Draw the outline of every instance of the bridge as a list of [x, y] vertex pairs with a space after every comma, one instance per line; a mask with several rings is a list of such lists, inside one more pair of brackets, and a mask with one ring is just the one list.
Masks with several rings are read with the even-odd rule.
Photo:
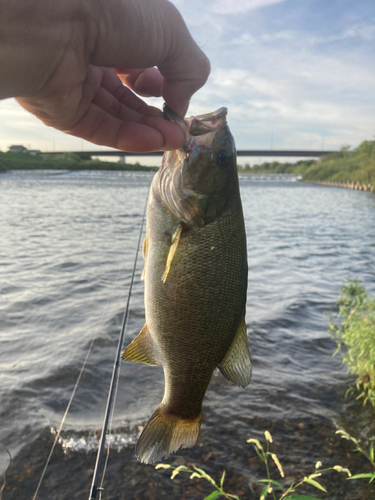
[[[298, 157], [302, 158], [306, 157], [315, 158], [335, 152], [336, 151], [316, 150], [237, 150], [237, 157]], [[98, 150], [96, 151], [73, 151], [74, 154], [81, 157], [90, 158], [93, 156], [107, 157], [105, 156], [116, 156], [120, 158], [120, 162], [125, 163], [125, 157], [137, 157], [141, 156], [146, 157], [161, 157], [164, 153], [163, 151], [159, 151], [147, 153], [133, 153], [117, 150]], [[59, 152], [43, 152], [42, 155], [61, 155], [68, 152], [66, 151]]]

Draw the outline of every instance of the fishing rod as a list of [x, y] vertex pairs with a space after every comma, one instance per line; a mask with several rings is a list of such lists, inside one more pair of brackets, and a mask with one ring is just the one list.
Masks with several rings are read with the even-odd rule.
[[[95, 466], [94, 470], [92, 483], [89, 498], [89, 500], [95, 500], [96, 498], [97, 491], [103, 491], [104, 487], [98, 487], [98, 481], [100, 469], [106, 438], [109, 420], [112, 410], [113, 402], [116, 398], [114, 397], [117, 392], [115, 383], [118, 377], [121, 354], [125, 332], [129, 311], [129, 307], [132, 290], [135, 274], [141, 240], [145, 218], [148, 197], [147, 197], [144, 209], [135, 258], [129, 289], [127, 301], [117, 348], [108, 395], [105, 413]], [[103, 475], [102, 482], [103, 483], [104, 476]]]

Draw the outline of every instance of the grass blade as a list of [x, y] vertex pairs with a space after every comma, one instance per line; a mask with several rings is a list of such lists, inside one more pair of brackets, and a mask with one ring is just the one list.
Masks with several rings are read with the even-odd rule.
[[371, 462], [374, 462], [374, 441], [372, 441], [370, 447], [369, 453], [369, 457]]
[[266, 498], [268, 494], [268, 491], [269, 485], [266, 485], [263, 489], [261, 493], [261, 496], [265, 496], [263, 497]]
[[221, 479], [220, 484], [221, 488], [223, 488], [225, 478], [226, 472], [224, 469]]
[[310, 484], [318, 489], [323, 490], [321, 491], [327, 492], [327, 491], [321, 484], [314, 480], [310, 478], [304, 478], [304, 482], [306, 482]]
[[217, 499], [220, 495], [221, 494], [217, 491], [213, 491], [211, 494], [204, 498], [206, 499], [203, 500], [213, 500]]
[[284, 492], [284, 488], [283, 485], [279, 482], [275, 480], [271, 479], [264, 479], [262, 480], [258, 480], [258, 482], [271, 483], [277, 486], [283, 490]]
[[375, 473], [363, 473], [359, 474], [352, 476], [346, 479], [349, 480], [354, 479], [369, 478], [369, 479], [373, 478], [374, 474]]

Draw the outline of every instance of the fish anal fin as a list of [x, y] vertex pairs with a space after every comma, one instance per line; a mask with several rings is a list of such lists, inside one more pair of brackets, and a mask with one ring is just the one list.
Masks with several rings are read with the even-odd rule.
[[182, 229], [182, 225], [179, 225], [172, 237], [172, 245], [171, 245], [167, 259], [165, 270], [163, 274], [162, 279], [162, 280], [164, 284], [166, 280], [170, 270], [171, 264], [173, 260], [175, 254], [180, 240]]
[[147, 324], [145, 324], [138, 336], [130, 343], [122, 353], [121, 357], [124, 360], [135, 362], [138, 362], [150, 365], [159, 365], [158, 354], [157, 348], [154, 343], [148, 332]]
[[159, 461], [182, 448], [191, 448], [196, 443], [199, 433], [202, 416], [202, 411], [197, 418], [186, 419], [180, 417], [167, 411], [162, 403], [155, 411], [149, 420], [138, 441], [136, 447], [136, 456], [142, 462], [147, 464]]
[[143, 247], [142, 252], [145, 262], [141, 278], [142, 281], [145, 277], [145, 273], [147, 260], [148, 248], [148, 240], [147, 235], [146, 235], [143, 242]]
[[229, 380], [241, 387], [246, 387], [249, 383], [251, 378], [252, 368], [249, 345], [247, 335], [247, 330], [244, 318], [241, 322], [233, 340], [225, 356], [218, 366], [222, 374]]

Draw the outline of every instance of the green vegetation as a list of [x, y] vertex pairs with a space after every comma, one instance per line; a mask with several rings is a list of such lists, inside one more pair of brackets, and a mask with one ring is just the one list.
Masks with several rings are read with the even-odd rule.
[[220, 484], [219, 486], [216, 481], [203, 470], [199, 468], [194, 466], [193, 469], [185, 466], [174, 467], [167, 464], [159, 464], [154, 468], [159, 469], [172, 469], [173, 471], [171, 477], [173, 479], [181, 472], [186, 472], [190, 474], [190, 479], [198, 478], [199, 479], [204, 479], [210, 483], [215, 489], [211, 494], [207, 496], [204, 500], [213, 500], [218, 498], [221, 496], [228, 499], [232, 498], [238, 500], [240, 500], [237, 495], [229, 494], [224, 491], [225, 469], [221, 477]]
[[[302, 181], [311, 182], [340, 182], [344, 183], [357, 182], [363, 185], [370, 185], [375, 190], [375, 141], [363, 141], [358, 147], [349, 152], [349, 147], [343, 147], [340, 151], [323, 156], [318, 160], [302, 160], [292, 163], [266, 162], [252, 167], [248, 164], [238, 166], [241, 173], [253, 173], [296, 174], [302, 176]], [[102, 161], [83, 158], [72, 153], [66, 153], [59, 155], [47, 155], [11, 152], [4, 153], [0, 152], [0, 171], [19, 169], [54, 169], [89, 170], [157, 170], [157, 167], [144, 167], [137, 163], [136, 165]]]
[[356, 148], [349, 152], [349, 147], [343, 147], [340, 151], [323, 156], [318, 160], [302, 160], [295, 163], [282, 163], [276, 162], [264, 163], [251, 167], [248, 163], [243, 167], [239, 167], [239, 172], [250, 173], [281, 173], [302, 175], [302, 181], [311, 182], [343, 182], [343, 183], [356, 182], [375, 187], [375, 141], [364, 141]]
[[374, 445], [373, 439], [370, 444], [368, 453], [361, 447], [357, 439], [350, 435], [345, 431], [341, 430], [337, 430], [335, 434], [339, 434], [341, 438], [352, 441], [356, 447], [353, 451], [358, 452], [365, 456], [366, 458], [371, 464], [374, 470], [373, 472], [367, 473], [360, 473], [349, 477], [348, 479], [352, 480], [359, 479], [369, 479], [369, 484], [375, 480], [375, 468]]
[[280, 476], [284, 479], [284, 473], [280, 462], [276, 454], [270, 452], [270, 445], [273, 441], [271, 434], [267, 431], [265, 431], [266, 444], [266, 450], [258, 439], [250, 439], [246, 442], [252, 443], [257, 454], [264, 463], [266, 468], [267, 479], [259, 480], [259, 482], [266, 484], [261, 493], [260, 500], [266, 500], [267, 496], [272, 496], [272, 500], [276, 500], [276, 490], [281, 490], [281, 494], [278, 498], [278, 500], [319, 500], [318, 498], [307, 495], [303, 495], [295, 494], [295, 491], [302, 485], [306, 483], [322, 491], [327, 492], [327, 490], [316, 480], [324, 473], [330, 471], [345, 472], [350, 478], [351, 474], [348, 469], [338, 465], [328, 468], [322, 470], [322, 464], [319, 460], [315, 466], [315, 471], [307, 477], [305, 476], [299, 483], [293, 483], [287, 487], [278, 481], [271, 478], [268, 462], [271, 458], [278, 469]]
[[359, 392], [358, 398], [364, 398], [364, 404], [369, 400], [375, 409], [375, 298], [369, 298], [365, 289], [358, 279], [351, 279], [342, 285], [340, 292], [340, 296], [337, 303], [339, 307], [339, 316], [342, 320], [342, 324], [338, 326], [331, 320], [330, 330], [338, 343], [337, 353], [344, 343], [347, 349], [343, 357], [343, 362], [347, 364], [350, 373], [356, 376], [356, 388]]
[[353, 182], [357, 181], [365, 184], [369, 184], [375, 187], [375, 141], [364, 141], [356, 148], [349, 152], [348, 147], [344, 147], [339, 152], [330, 154], [322, 157], [304, 173], [302, 181], [332, 181]]
[[[348, 469], [338, 465], [329, 468], [323, 469], [320, 460], [316, 463], [314, 472], [297, 483], [293, 483], [287, 486], [276, 480], [271, 478], [269, 464], [270, 458], [274, 462], [281, 477], [284, 478], [284, 472], [281, 464], [276, 454], [270, 452], [270, 445], [273, 441], [272, 437], [269, 431], [265, 431], [266, 447], [263, 446], [258, 439], [250, 439], [246, 442], [253, 444], [255, 450], [260, 459], [264, 462], [268, 479], [264, 479], [257, 481], [266, 484], [261, 492], [259, 500], [266, 500], [268, 496], [274, 500], [306, 500], [319, 500], [317, 497], [295, 494], [295, 492], [302, 484], [308, 484], [322, 491], [328, 492], [317, 480], [324, 473], [330, 471], [343, 472], [347, 474], [350, 479], [351, 474]], [[173, 469], [171, 479], [173, 479], [181, 472], [186, 472], [190, 474], [190, 479], [198, 478], [207, 480], [215, 489], [212, 493], [206, 496], [204, 500], [213, 500], [222, 496], [228, 499], [233, 498], [239, 500], [237, 495], [230, 494], [224, 491], [225, 470], [221, 476], [220, 485], [210, 476], [203, 470], [194, 466], [193, 469], [182, 465], [178, 467], [174, 467], [167, 464], [158, 464], [155, 469]], [[342, 430], [343, 437], [350, 436]], [[360, 478], [364, 475], [358, 475], [354, 478]], [[364, 453], [362, 449], [359, 449], [362, 453]]]
[[128, 164], [112, 162], [108, 162], [82, 157], [69, 152], [58, 155], [51, 155], [31, 154], [27, 152], [10, 152], [4, 153], [0, 152], [0, 171], [15, 170], [44, 169], [69, 170], [129, 170], [140, 171], [138, 170], [150, 171], [157, 170], [157, 167], [147, 167], [143, 166], [138, 163], [134, 164]]
[[[361, 446], [358, 440], [343, 430], [339, 430], [335, 432], [342, 438], [353, 442], [356, 447], [353, 451], [362, 454], [371, 464], [373, 468], [373, 472], [352, 475], [349, 469], [338, 465], [328, 468], [322, 469], [322, 462], [318, 461], [315, 466], [315, 471], [311, 474], [303, 478], [300, 482], [290, 484], [290, 481], [281, 479], [284, 484], [279, 481], [271, 478], [269, 463], [271, 459], [277, 467], [280, 476], [284, 479], [284, 472], [281, 464], [276, 454], [270, 451], [270, 445], [273, 441], [272, 437], [269, 431], [265, 431], [266, 444], [264, 447], [258, 439], [250, 439], [246, 442], [253, 444], [255, 450], [258, 456], [265, 466], [267, 478], [257, 481], [265, 485], [260, 494], [259, 500], [267, 500], [268, 497], [273, 500], [319, 500], [319, 498], [314, 496], [296, 494], [296, 491], [300, 486], [308, 484], [319, 490], [327, 493], [327, 489], [322, 486], [318, 480], [322, 475], [330, 471], [334, 471], [347, 474], [347, 480], [369, 479], [369, 484], [375, 480], [375, 469], [374, 440], [371, 441], [368, 452]], [[231, 499], [241, 500], [237, 495], [227, 493], [224, 489], [225, 473], [225, 469], [222, 473], [219, 486], [213, 478], [200, 468], [193, 466], [193, 468], [182, 465], [177, 467], [166, 464], [158, 464], [155, 469], [172, 469], [171, 479], [173, 480], [181, 471], [190, 474], [190, 479], [204, 479], [212, 485], [215, 489], [203, 500], [214, 500], [220, 497]]]
[[280, 163], [276, 161], [270, 162], [266, 162], [259, 165], [255, 164], [252, 168], [249, 164], [245, 164], [243, 167], [239, 166], [239, 171], [242, 173], [262, 173], [285, 174], [295, 174], [302, 175], [308, 170], [310, 166], [316, 163], [316, 160], [301, 160], [295, 163]]

